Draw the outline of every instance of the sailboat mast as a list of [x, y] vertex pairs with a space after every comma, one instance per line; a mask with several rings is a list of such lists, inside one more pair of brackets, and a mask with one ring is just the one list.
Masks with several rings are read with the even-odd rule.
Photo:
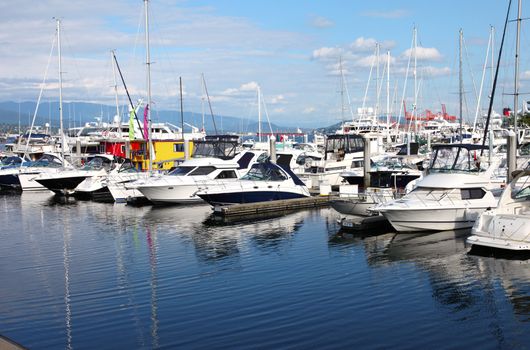
[[59, 114], [60, 120], [61, 154], [61, 159], [63, 167], [64, 165], [64, 156], [65, 142], [64, 138], [63, 119], [63, 112], [62, 89], [62, 61], [61, 50], [60, 27], [60, 19], [56, 19], [57, 34], [58, 48], [58, 58], [59, 80]]
[[259, 85], [257, 86], [258, 104], [258, 141], [261, 142], [261, 94]]
[[390, 134], [390, 126], [389, 128], [390, 122], [390, 72], [389, 74], [390, 68], [390, 51], [387, 51], [387, 64], [386, 71], [387, 69], [386, 90], [387, 97], [386, 106], [386, 116], [387, 114], [386, 127], [387, 139], [389, 142]]
[[180, 96], [180, 105], [181, 123], [181, 130], [183, 143], [185, 143], [184, 136], [184, 122], [183, 105], [183, 101], [182, 82], [182, 77], [179, 77]]
[[153, 160], [152, 158], [153, 150], [151, 120], [151, 83], [150, 64], [151, 66], [150, 57], [150, 52], [149, 29], [149, 19], [148, 4], [149, 0], [144, 0], [145, 16], [145, 30], [146, 52], [146, 57], [147, 79], [147, 113], [148, 129], [147, 133], [148, 137], [148, 144], [149, 165], [148, 169], [151, 173]]
[[462, 131], [463, 125], [463, 82], [462, 61], [463, 63], [462, 55], [463, 35], [463, 31], [464, 30], [460, 29], [459, 34], [459, 105], [460, 127], [460, 143], [464, 142], [463, 141], [462, 136], [463, 138], [463, 129]]
[[517, 142], [518, 140], [518, 107], [519, 83], [519, 63], [520, 41], [521, 19], [521, 14], [522, 0], [519, 0], [518, 3], [517, 24], [516, 41], [515, 61], [515, 65], [514, 74], [515, 74], [514, 81], [514, 130], [516, 137]]
[[345, 84], [344, 79], [344, 75], [342, 61], [342, 56], [340, 56], [339, 59], [339, 68], [341, 76], [341, 92], [340, 90], [341, 96], [341, 122], [343, 126], [345, 121], [344, 112], [345, 107], [344, 104], [344, 88]]
[[110, 55], [111, 53], [111, 62], [113, 74], [114, 85], [115, 99], [116, 109], [116, 113], [117, 119], [119, 124], [117, 125], [121, 124], [121, 120], [119, 108], [118, 93], [117, 81], [116, 74], [116, 68], [114, 64], [114, 54], [112, 50], [111, 49]]

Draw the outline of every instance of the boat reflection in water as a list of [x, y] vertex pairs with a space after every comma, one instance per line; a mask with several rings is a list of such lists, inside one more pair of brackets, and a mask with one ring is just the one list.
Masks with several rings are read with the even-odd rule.
[[510, 303], [516, 317], [521, 321], [530, 321], [530, 299], [528, 292], [530, 277], [530, 254], [506, 254], [497, 250], [473, 249], [465, 242], [471, 230], [444, 231], [433, 233], [412, 233], [408, 234], [379, 232], [356, 234], [340, 230], [330, 233], [328, 245], [331, 251], [344, 251], [353, 249], [364, 253], [366, 263], [373, 268], [401, 266], [405, 263], [410, 263], [427, 273], [427, 278], [434, 298], [439, 304], [455, 313], [477, 313], [486, 314], [491, 323], [489, 327], [493, 336], [503, 337], [504, 328], [510, 328], [500, 316], [500, 308], [504, 308], [499, 293], [505, 296]]
[[210, 205], [195, 205], [183, 207], [152, 207], [143, 215], [143, 223], [153, 232], [160, 230], [166, 233], [171, 232], [185, 242], [194, 246], [197, 258], [204, 263], [210, 263], [238, 257], [242, 254], [248, 254], [249, 244], [254, 248], [267, 250], [274, 249], [279, 249], [299, 230], [308, 214], [305, 210], [291, 213], [272, 214], [253, 216], [246, 216], [242, 218], [222, 218], [213, 214]]

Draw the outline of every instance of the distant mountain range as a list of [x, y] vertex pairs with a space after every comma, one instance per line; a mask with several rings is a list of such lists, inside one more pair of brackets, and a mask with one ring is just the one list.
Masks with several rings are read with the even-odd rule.
[[[63, 127], [81, 126], [88, 122], [94, 122], [100, 120], [108, 123], [112, 122], [116, 113], [116, 106], [79, 102], [63, 103]], [[0, 123], [4, 124], [19, 125], [19, 119], [22, 126], [30, 125], [35, 109], [36, 103], [32, 102], [0, 102]], [[215, 123], [218, 133], [228, 132], [249, 133], [256, 133], [258, 129], [258, 122], [236, 117], [215, 115]], [[59, 127], [59, 111], [58, 102], [46, 102], [40, 104], [35, 123], [43, 127], [48, 122], [54, 129]], [[179, 111], [157, 110], [150, 115], [153, 122], [169, 122], [178, 126], [182, 125]], [[199, 128], [202, 128], [202, 115], [194, 112], [184, 112], [184, 122]], [[210, 115], [205, 115], [204, 122], [207, 133], [215, 133], [214, 124]], [[297, 131], [292, 127], [287, 127], [271, 123], [271, 127], [274, 132]], [[270, 129], [268, 123], [262, 122], [262, 130], [267, 133]], [[126, 112], [122, 112], [121, 120], [127, 120]], [[143, 109], [138, 112], [138, 118], [143, 118]], [[120, 111], [127, 111], [126, 106], [121, 106]], [[185, 131], [191, 130], [190, 126], [185, 125]], [[312, 129], [304, 129], [303, 132], [310, 132]]]

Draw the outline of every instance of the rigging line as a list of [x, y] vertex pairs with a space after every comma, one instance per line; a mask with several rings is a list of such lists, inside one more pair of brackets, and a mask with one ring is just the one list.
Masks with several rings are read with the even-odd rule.
[[[49, 56], [41, 86], [35, 109], [28, 136], [26, 142], [26, 146], [24, 151], [23, 158], [24, 159], [28, 156], [29, 143], [31, 138], [32, 132], [39, 107], [43, 92], [45, 88], [45, 84], [47, 79], [48, 72], [51, 62], [56, 41], [57, 41], [57, 31], [53, 38]], [[22, 139], [20, 136], [18, 143], [19, 147]]]
[[465, 38], [464, 36], [463, 38], [463, 45], [468, 67], [471, 77], [472, 84], [475, 96], [475, 97], [478, 101], [478, 92], [476, 86], [474, 75], [470, 64], [469, 54], [466, 43]]
[[216, 134], [218, 133], [214, 116], [212, 108], [211, 102], [208, 91], [204, 75], [202, 75], [203, 83], [204, 83], [204, 87], [207, 98], [208, 104], [210, 111], [214, 128]]
[[[489, 105], [485, 128], [484, 129], [484, 133], [482, 145], [485, 146], [486, 138], [490, 121], [493, 104], [495, 94], [495, 90], [497, 83], [498, 75], [500, 64], [500, 60], [501, 60], [505, 37], [508, 21], [512, 0], [509, 0], [503, 32], [501, 43], [499, 50], [497, 64], [495, 73], [493, 86], [491, 94], [491, 97]], [[483, 154], [483, 150], [481, 150], [481, 157]]]
[[[66, 43], [66, 45], [70, 51], [73, 63], [74, 68], [77, 75], [78, 81], [83, 81], [83, 79], [81, 75], [78, 63], [78, 59], [70, 43], [69, 36], [69, 34], [66, 30], [66, 35], [64, 30], [61, 33], [62, 38]], [[88, 84], [82, 84], [83, 86], [82, 87], [88, 96], [89, 94]], [[64, 29], [64, 26], [64, 25], [62, 21], [61, 23]]]
[[[402, 100], [404, 104], [405, 98], [406, 90], [410, 68], [410, 66], [412, 58], [412, 54], [413, 50], [412, 50], [414, 43], [414, 34], [413, 37], [411, 44], [410, 53], [408, 58], [407, 65], [403, 87], [402, 97], [399, 103], [399, 108], [398, 117], [396, 125], [396, 130], [398, 130], [401, 122], [402, 113], [401, 102]], [[405, 114], [405, 118], [406, 120], [406, 116]]]
[[268, 113], [267, 106], [264, 99], [263, 94], [261, 94], [262, 96], [261, 100], [264, 108], [267, 120], [271, 134], [273, 134], [273, 132], [270, 121]]
[[[476, 126], [479, 113], [481, 109], [480, 107], [483, 90], [484, 83], [486, 71], [486, 67], [488, 62], [489, 57], [490, 47], [492, 46], [493, 36], [492, 38], [492, 33], [491, 31], [490, 36], [486, 52], [482, 73], [480, 88], [476, 107], [475, 116], [473, 126], [473, 132], [477, 131], [476, 130]], [[493, 28], [491, 27], [490, 27], [490, 31]], [[492, 51], [492, 55], [493, 57], [493, 53]]]
[[[366, 105], [367, 96], [370, 84], [372, 78], [372, 74], [376, 59], [376, 51], [374, 51], [374, 53], [370, 69], [369, 74], [368, 81], [365, 89], [365, 93], [363, 99], [361, 112], [364, 116]], [[360, 122], [360, 117], [358, 120], [359, 124]]]

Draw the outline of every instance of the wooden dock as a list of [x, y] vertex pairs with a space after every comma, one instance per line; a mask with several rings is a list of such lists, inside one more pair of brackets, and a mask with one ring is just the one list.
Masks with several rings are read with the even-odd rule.
[[0, 335], [0, 350], [23, 350], [28, 349], [10, 339], [4, 336]]
[[271, 201], [254, 203], [237, 204], [226, 206], [218, 206], [214, 207], [214, 213], [225, 217], [234, 216], [254, 215], [258, 214], [297, 210], [301, 209], [321, 207], [329, 205], [329, 196], [313, 196], [302, 198]]

